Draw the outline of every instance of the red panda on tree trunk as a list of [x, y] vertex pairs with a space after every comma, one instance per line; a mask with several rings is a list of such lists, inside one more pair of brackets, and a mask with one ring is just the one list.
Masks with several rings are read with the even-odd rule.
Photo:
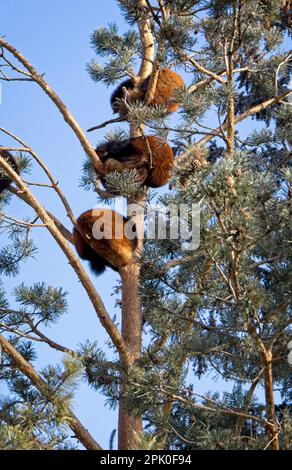
[[128, 170], [135, 169], [137, 173], [137, 182], [143, 184], [148, 187], [157, 188], [166, 184], [171, 178], [174, 161], [173, 151], [167, 143], [154, 136], [145, 136], [119, 141], [114, 141], [106, 143], [96, 148], [97, 153], [104, 166], [105, 175], [99, 175], [105, 189], [107, 185], [104, 176], [114, 171], [121, 172]]
[[78, 254], [81, 258], [90, 262], [90, 266], [93, 272], [97, 275], [101, 274], [107, 266], [116, 271], [134, 261], [134, 253], [137, 246], [137, 240], [135, 230], [135, 224], [116, 212], [108, 209], [92, 209], [81, 214], [77, 220], [77, 227], [74, 227], [73, 234], [73, 241]]
[[[165, 68], [159, 71], [155, 92], [153, 98], [149, 104], [149, 106], [161, 105], [166, 107], [168, 114], [177, 111], [179, 107], [179, 104], [175, 102], [175, 91], [184, 87], [184, 83], [181, 76], [169, 69]], [[120, 84], [111, 96], [111, 105], [114, 113], [118, 113], [122, 116], [127, 114], [128, 112], [127, 106], [120, 100], [124, 99], [128, 104], [137, 101], [143, 101], [147, 92], [150, 78], [150, 76], [143, 81], [138, 88], [131, 79], [126, 80]], [[126, 89], [126, 94], [124, 90], [124, 89]]]
[[292, 14], [292, 1], [290, 0], [283, 0], [282, 3], [283, 7], [282, 8], [282, 21], [285, 26], [289, 28], [291, 26]]
[[[9, 152], [5, 150], [0, 150], [0, 156], [6, 160], [15, 172], [19, 174], [19, 170], [18, 165], [15, 159], [10, 152]], [[4, 191], [8, 189], [12, 181], [10, 177], [9, 176], [5, 174], [5, 170], [1, 168], [0, 169], [0, 194], [4, 192]]]

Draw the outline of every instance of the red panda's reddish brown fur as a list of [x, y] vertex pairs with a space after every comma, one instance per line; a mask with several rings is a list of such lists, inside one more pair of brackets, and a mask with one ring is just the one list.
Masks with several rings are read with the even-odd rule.
[[[169, 69], [165, 68], [160, 70], [157, 81], [155, 92], [152, 100], [149, 104], [149, 106], [161, 105], [166, 107], [168, 114], [177, 111], [179, 107], [179, 103], [175, 102], [175, 91], [184, 87], [184, 83], [181, 76]], [[138, 101], [143, 101], [147, 91], [150, 77], [147, 77], [141, 84], [139, 88], [135, 86], [131, 79], [129, 79], [121, 83], [113, 93], [111, 97], [111, 103], [113, 111], [122, 115], [127, 114], [128, 110], [124, 103], [117, 100], [125, 99], [127, 103]], [[123, 87], [127, 90], [126, 96], [124, 96]]]
[[[134, 261], [134, 253], [137, 246], [137, 238], [130, 239], [126, 236], [129, 231], [135, 234], [135, 226], [126, 218], [114, 211], [107, 209], [92, 209], [81, 214], [77, 220], [77, 226], [73, 231], [73, 240], [78, 254], [81, 258], [89, 261], [91, 269], [97, 274], [101, 274], [104, 271], [105, 267], [109, 267], [116, 271]], [[94, 226], [95, 222], [99, 224], [100, 229], [103, 234], [103, 238], [99, 239], [95, 238]], [[128, 231], [125, 234], [126, 223]]]
[[[104, 164], [105, 176], [111, 172], [116, 171], [121, 172], [126, 170], [135, 169], [137, 173], [137, 182], [143, 184], [148, 187], [157, 188], [166, 184], [171, 178], [174, 161], [174, 157], [173, 152], [169, 145], [164, 141], [154, 136], [145, 136], [119, 141], [113, 141], [97, 147], [96, 151], [99, 157]], [[103, 176], [100, 174], [101, 180], [106, 188], [106, 182]]]

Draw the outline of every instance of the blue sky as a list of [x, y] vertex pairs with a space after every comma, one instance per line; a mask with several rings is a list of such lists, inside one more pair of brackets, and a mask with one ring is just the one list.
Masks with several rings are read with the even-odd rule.
[[[89, 40], [91, 32], [109, 22], [116, 22], [122, 29], [126, 27], [114, 0], [103, 1], [89, 0], [52, 0], [48, 2], [9, 0], [1, 9], [0, 33], [27, 57], [40, 73], [45, 73], [47, 81], [64, 101], [84, 130], [113, 116], [108, 102], [111, 90], [101, 84], [93, 83], [86, 71], [86, 65], [94, 55]], [[45, 161], [65, 192], [76, 215], [96, 205], [96, 195], [78, 187], [84, 154], [76, 138], [55, 107], [34, 83], [2, 83], [2, 103], [0, 107], [0, 125], [13, 132], [28, 143]], [[73, 348], [87, 339], [97, 340], [102, 347], [107, 338], [81, 286], [63, 254], [49, 234], [42, 229], [35, 229], [34, 239], [39, 249], [35, 259], [21, 266], [20, 275], [16, 278], [4, 280], [9, 296], [15, 286], [23, 282], [29, 285], [41, 281], [57, 287], [61, 286], [68, 292], [69, 310], [59, 323], [47, 332], [50, 337], [65, 346]], [[105, 400], [83, 384], [77, 394], [75, 402], [75, 412], [103, 447], [108, 447], [110, 433], [116, 426], [116, 413], [105, 406]], [[93, 280], [110, 313], [114, 313], [115, 297], [112, 293], [118, 278], [108, 269], [102, 276]], [[33, 189], [45, 207], [58, 216], [69, 229], [70, 224], [61, 206], [52, 191], [43, 189]], [[39, 356], [36, 367], [42, 367], [57, 360], [60, 356], [46, 346], [38, 346]], [[200, 381], [194, 386], [199, 393], [209, 390], [230, 390], [230, 384], [213, 383], [211, 378]], [[6, 213], [20, 219], [32, 214], [24, 204], [14, 198]], [[94, 146], [101, 139], [106, 131], [102, 129], [88, 136]], [[36, 168], [26, 178], [32, 181], [46, 181]], [[11, 145], [11, 141], [1, 135], [1, 144]]]
[[[109, 91], [103, 85], [93, 83], [86, 71], [86, 64], [94, 54], [90, 46], [89, 38], [92, 31], [110, 21], [122, 22], [119, 10], [114, 1], [98, 2], [91, 0], [52, 0], [48, 2], [11, 0], [1, 7], [0, 33], [29, 59], [39, 72], [45, 73], [46, 79], [64, 101], [84, 129], [113, 116], [109, 104]], [[78, 187], [84, 153], [75, 137], [54, 106], [37, 86], [32, 83], [2, 83], [2, 103], [0, 107], [1, 126], [13, 132], [26, 141], [45, 161], [64, 190], [76, 215], [96, 205], [96, 196]], [[23, 282], [29, 285], [43, 280], [50, 285], [61, 286], [68, 292], [69, 310], [60, 322], [47, 332], [50, 336], [61, 343], [73, 348], [87, 339], [99, 341], [102, 346], [107, 338], [81, 286], [66, 259], [49, 234], [42, 229], [36, 229], [33, 237], [39, 249], [35, 259], [21, 266], [20, 274], [16, 279], [3, 279], [9, 296], [14, 287]], [[107, 447], [111, 431], [116, 427], [116, 414], [105, 407], [104, 399], [92, 391], [84, 384], [77, 395], [75, 403], [75, 412], [103, 446]], [[110, 313], [114, 313], [115, 300], [111, 293], [117, 279], [110, 269], [102, 277], [94, 278], [94, 282], [102, 296]], [[45, 206], [50, 209], [70, 228], [69, 223], [63, 209], [51, 191], [42, 189], [34, 191]], [[61, 356], [46, 346], [39, 346], [38, 368], [53, 362]], [[6, 213], [21, 219], [31, 213], [26, 206], [14, 198]], [[26, 178], [31, 181], [46, 181], [35, 167]], [[89, 135], [93, 145], [103, 137], [102, 132]], [[1, 144], [12, 145], [10, 141], [1, 134]]]

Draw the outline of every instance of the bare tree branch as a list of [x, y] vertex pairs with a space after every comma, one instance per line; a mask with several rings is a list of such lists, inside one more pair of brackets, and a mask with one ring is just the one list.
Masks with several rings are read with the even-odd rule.
[[[0, 336], [0, 343], [1, 347], [5, 353], [9, 356], [12, 361], [16, 366], [31, 382], [41, 393], [47, 396], [47, 385], [45, 382], [31, 365], [1, 334]], [[73, 412], [70, 409], [68, 418], [67, 423], [70, 427], [78, 439], [84, 446], [88, 450], [103, 450], [99, 444], [95, 441], [88, 431], [82, 424]]]
[[2, 38], [0, 38], [0, 46], [10, 52], [25, 68], [28, 72], [29, 77], [33, 79], [38, 84], [54, 103], [57, 107], [62, 115], [66, 123], [70, 126], [95, 168], [103, 175], [103, 165], [95, 151], [92, 147], [85, 134], [66, 106], [53, 89], [47, 84], [42, 75], [40, 75], [37, 71], [24, 56], [11, 45]]
[[[34, 150], [18, 137], [7, 130], [1, 127], [0, 126], [0, 131], [4, 133], [12, 138], [18, 142], [24, 147], [23, 150], [31, 155], [36, 161], [43, 170], [47, 176], [51, 183], [52, 187], [58, 195], [73, 225], [77, 224], [74, 216], [73, 212], [67, 199], [65, 195], [61, 189], [58, 182], [54, 178], [52, 174], [48, 168]], [[6, 147], [0, 147], [0, 149], [5, 149], [9, 149]]]
[[87, 132], [91, 132], [105, 127], [110, 124], [120, 122], [126, 121], [126, 117], [122, 116], [119, 116], [121, 117], [111, 119], [106, 121], [99, 125], [92, 127], [87, 130]]
[[[73, 244], [73, 236], [71, 232], [62, 224], [56, 216], [47, 210], [46, 211], [49, 216], [54, 222], [56, 226], [60, 232], [66, 240]], [[9, 189], [9, 193], [10, 192], [15, 195], [29, 206], [33, 207], [27, 197], [18, 189], [10, 185]]]
[[53, 220], [48, 213], [35, 197], [28, 187], [24, 185], [23, 181], [15, 171], [11, 167], [3, 157], [0, 157], [0, 168], [4, 169], [6, 174], [13, 180], [25, 196], [29, 204], [33, 208], [40, 218], [46, 225], [51, 234], [58, 244], [76, 273], [87, 293], [91, 301], [97, 315], [119, 353], [122, 360], [127, 364], [129, 359], [126, 345], [119, 331], [110, 317], [99, 295], [95, 289], [91, 281], [79, 260], [73, 252], [65, 239], [58, 229]]

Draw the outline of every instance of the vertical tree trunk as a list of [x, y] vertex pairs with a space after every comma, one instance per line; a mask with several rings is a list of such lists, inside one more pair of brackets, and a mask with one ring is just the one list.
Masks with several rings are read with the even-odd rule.
[[140, 21], [138, 21], [138, 25], [141, 42], [142, 50], [142, 54], [143, 60], [142, 60], [139, 72], [139, 76], [140, 82], [146, 78], [150, 75], [152, 71], [155, 52], [154, 45], [154, 40], [151, 26], [152, 22], [152, 18], [146, 0], [138, 0], [137, 5], [141, 10], [141, 12], [145, 11]]
[[[139, 291], [139, 273], [140, 269], [138, 263], [133, 263], [120, 270], [122, 285], [122, 335], [126, 343], [131, 363], [133, 363], [140, 357], [141, 351], [141, 332], [142, 321], [140, 300]], [[136, 434], [142, 431], [142, 417], [133, 417], [125, 408], [123, 402], [123, 382], [121, 385], [121, 397], [119, 407], [119, 421], [118, 426], [119, 430], [118, 443], [119, 450], [132, 449], [137, 449]], [[126, 380], [126, 376], [121, 381]]]
[[228, 74], [228, 96], [227, 119], [228, 128], [227, 151], [227, 155], [232, 158], [233, 153], [235, 134], [235, 114], [234, 91], [234, 78], [233, 59], [231, 51], [228, 57], [228, 63], [229, 67]]
[[[130, 358], [130, 363], [134, 363], [141, 355], [141, 347], [142, 319], [140, 297], [139, 293], [140, 279], [140, 266], [138, 262], [133, 263], [120, 270], [122, 285], [122, 336], [127, 346], [128, 353]], [[139, 72], [139, 83], [152, 73], [154, 57], [155, 53], [154, 40], [151, 27], [152, 19], [146, 0], [138, 0], [137, 4], [143, 13], [138, 25], [142, 48], [142, 60]], [[121, 386], [121, 397], [119, 405], [118, 442], [119, 449], [137, 449], [137, 433], [142, 432], [142, 416], [134, 417], [125, 409], [123, 402], [123, 381], [126, 382], [126, 376], [123, 376]], [[143, 199], [140, 204], [142, 210], [138, 210], [136, 217], [129, 214], [136, 225], [138, 240], [138, 244], [136, 254], [139, 255], [143, 251], [144, 219], [144, 206], [145, 202]], [[138, 126], [129, 120], [131, 137], [139, 137], [143, 135], [143, 125]], [[128, 208], [132, 201], [128, 200]]]
[[[233, 4], [233, 26], [232, 37], [231, 35], [228, 51], [225, 55], [226, 67], [227, 72], [228, 92], [227, 115], [227, 155], [232, 158], [233, 155], [234, 144], [235, 134], [235, 114], [234, 91], [234, 64], [233, 59], [235, 42], [238, 25], [238, 14], [237, 7]], [[227, 45], [225, 44], [225, 50]]]
[[278, 426], [277, 419], [275, 411], [275, 407], [273, 387], [272, 362], [272, 352], [267, 351], [264, 355], [264, 363], [265, 367], [264, 372], [265, 397], [266, 405], [266, 409], [267, 419], [269, 420], [270, 424], [267, 429], [270, 443], [270, 449], [275, 450], [279, 450], [278, 431]]

